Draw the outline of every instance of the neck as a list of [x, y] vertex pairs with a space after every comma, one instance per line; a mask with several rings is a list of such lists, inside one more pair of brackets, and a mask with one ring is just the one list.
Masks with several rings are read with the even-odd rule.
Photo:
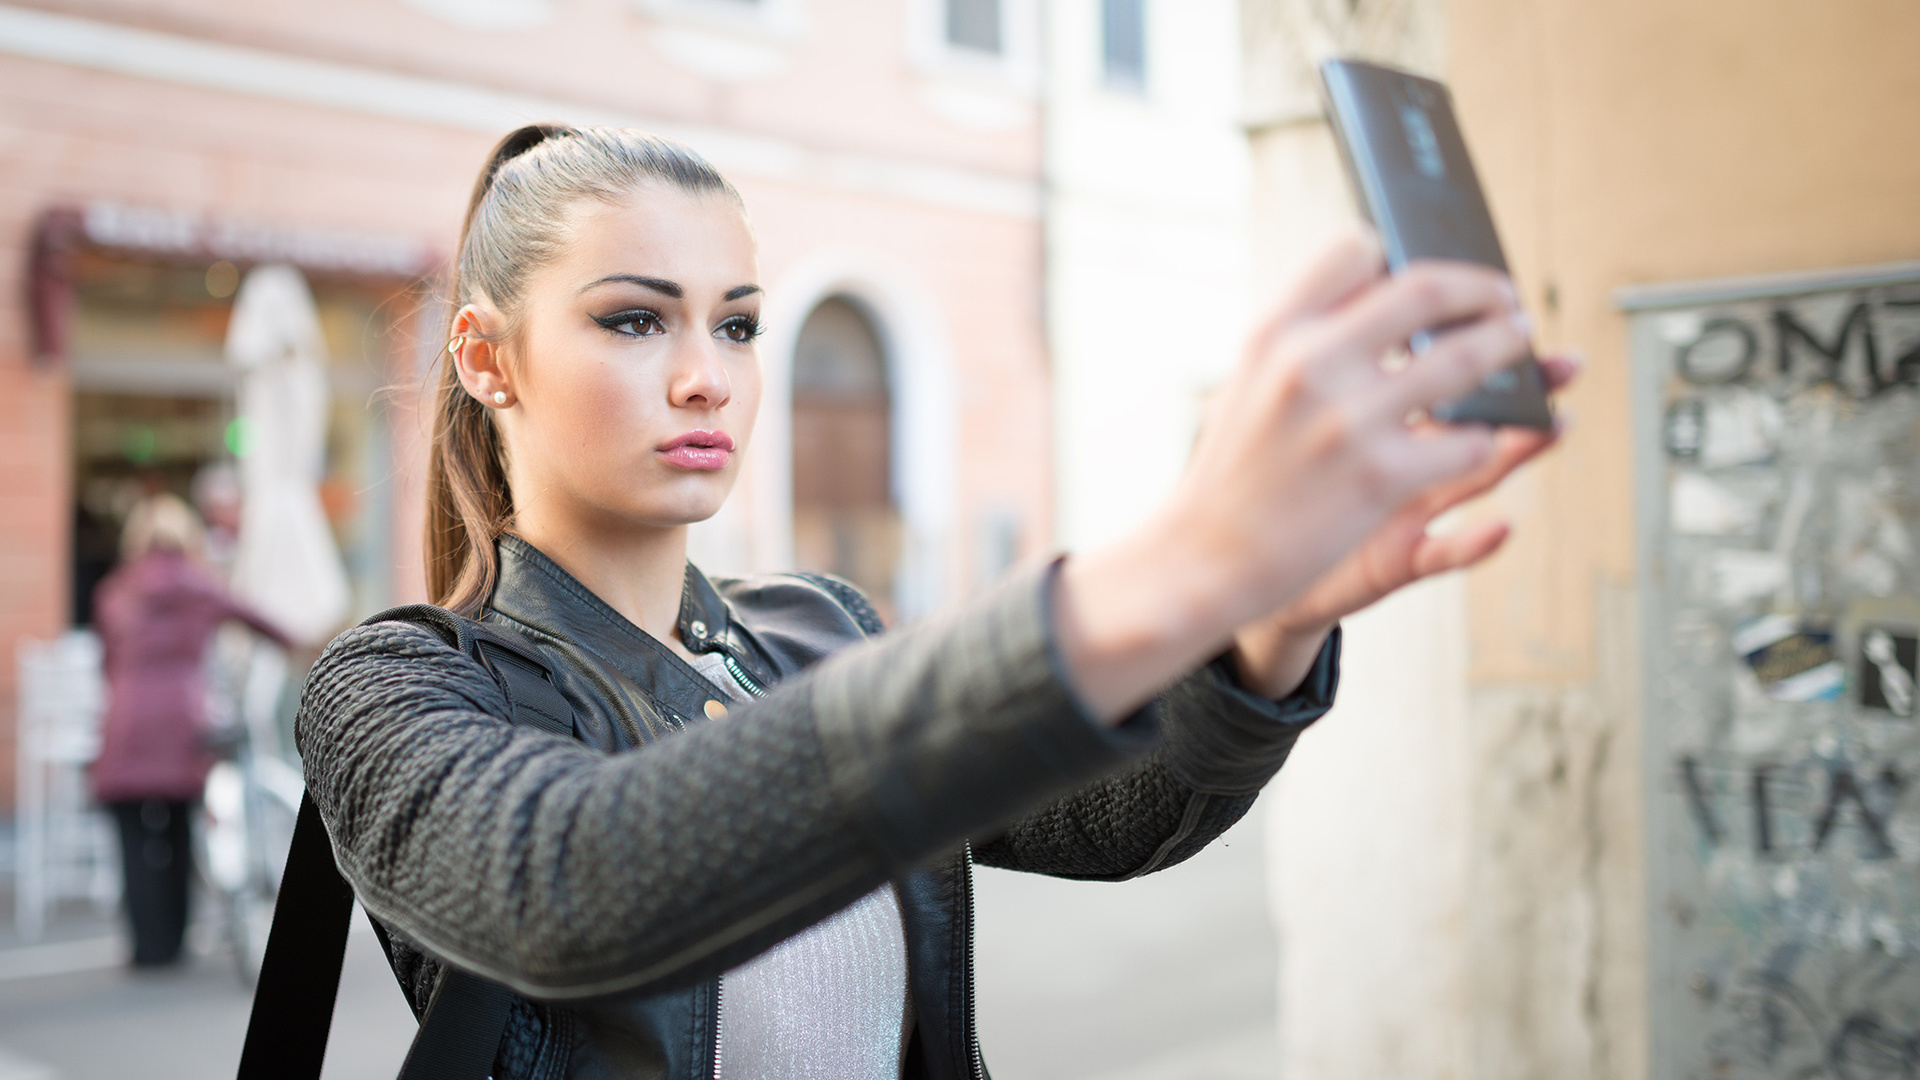
[[572, 521], [559, 522], [547, 515], [525, 513], [517, 515], [513, 531], [565, 570], [609, 606], [650, 635], [684, 653], [676, 627], [684, 583], [688, 528], [683, 525], [658, 528], [634, 527], [629, 521], [597, 527]]

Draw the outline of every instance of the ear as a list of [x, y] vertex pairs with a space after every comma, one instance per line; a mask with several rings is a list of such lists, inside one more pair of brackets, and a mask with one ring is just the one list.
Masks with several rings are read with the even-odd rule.
[[462, 306], [452, 321], [449, 347], [449, 355], [461, 384], [468, 394], [489, 408], [508, 408], [515, 402], [515, 392], [503, 361], [501, 346], [493, 339], [505, 322], [489, 303], [483, 300]]

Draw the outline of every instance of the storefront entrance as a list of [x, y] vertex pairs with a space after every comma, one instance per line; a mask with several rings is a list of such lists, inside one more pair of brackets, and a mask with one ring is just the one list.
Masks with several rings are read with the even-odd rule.
[[[73, 506], [71, 619], [79, 626], [90, 622], [93, 591], [116, 560], [120, 531], [130, 508], [144, 494], [167, 490], [192, 502], [210, 526], [209, 558], [218, 566], [231, 556], [241, 494], [236, 466], [256, 442], [275, 433], [250, 430], [236, 412], [237, 375], [223, 354], [233, 296], [247, 267], [232, 261], [153, 258], [141, 253], [89, 250], [71, 255], [72, 490]], [[382, 389], [393, 384], [394, 358], [406, 356], [403, 330], [416, 309], [410, 282], [309, 272], [329, 355], [328, 376], [331, 392], [321, 499], [351, 581], [355, 613], [364, 614], [386, 605], [393, 592], [393, 473]]]

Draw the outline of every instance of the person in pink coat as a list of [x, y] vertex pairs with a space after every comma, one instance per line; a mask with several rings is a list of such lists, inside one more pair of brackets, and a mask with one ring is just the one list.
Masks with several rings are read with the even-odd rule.
[[192, 858], [190, 820], [213, 760], [206, 747], [205, 654], [219, 625], [234, 619], [285, 646], [286, 636], [265, 618], [232, 596], [216, 575], [199, 560], [205, 531], [192, 510], [179, 498], [164, 494], [147, 498], [135, 507], [122, 534], [121, 564], [99, 586], [94, 602], [95, 627], [102, 641], [108, 698], [100, 751], [90, 770], [92, 793], [116, 818], [122, 843], [126, 904], [134, 941], [133, 963], [140, 967], [167, 965], [178, 960], [186, 926]]

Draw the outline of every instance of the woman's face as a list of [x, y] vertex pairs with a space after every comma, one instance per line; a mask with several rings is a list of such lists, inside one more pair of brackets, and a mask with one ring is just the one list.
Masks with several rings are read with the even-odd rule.
[[739, 207], [723, 195], [693, 195], [665, 186], [648, 186], [615, 205], [587, 200], [572, 215], [572, 238], [561, 255], [529, 275], [520, 330], [504, 359], [512, 407], [496, 411], [507, 448], [516, 512], [524, 524], [530, 515], [579, 528], [674, 527], [706, 519], [718, 510], [734, 484], [753, 426], [763, 386], [756, 347], [761, 301], [754, 241]]

